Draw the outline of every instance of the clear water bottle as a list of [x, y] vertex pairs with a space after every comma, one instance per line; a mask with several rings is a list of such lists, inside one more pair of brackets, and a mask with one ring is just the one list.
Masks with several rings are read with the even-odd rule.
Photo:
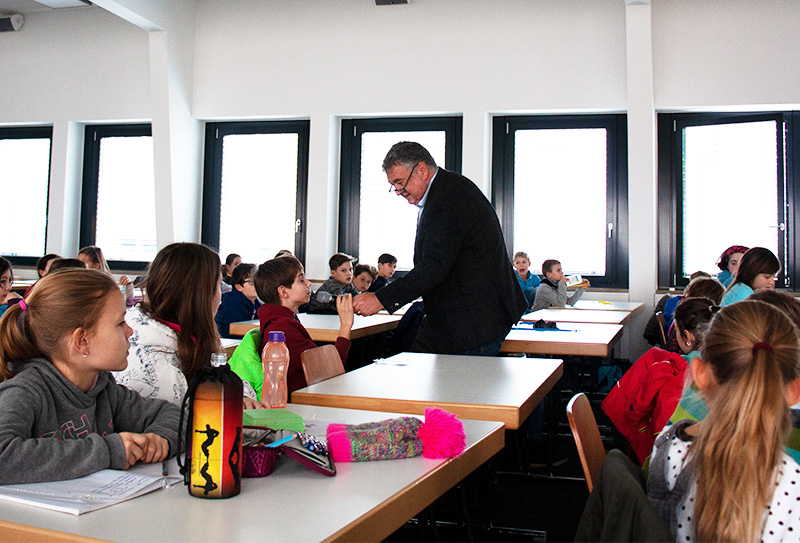
[[285, 408], [288, 400], [287, 374], [291, 356], [285, 343], [285, 337], [282, 331], [269, 332], [267, 343], [262, 352], [263, 382], [261, 400], [268, 403], [270, 408]]

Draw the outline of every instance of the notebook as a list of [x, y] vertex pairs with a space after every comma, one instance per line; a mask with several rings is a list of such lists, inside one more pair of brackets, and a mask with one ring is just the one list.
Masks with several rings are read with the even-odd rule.
[[174, 459], [168, 463], [172, 476], [162, 476], [162, 463], [139, 465], [135, 466], [128, 471], [106, 469], [77, 479], [49, 482], [6, 485], [0, 485], [0, 499], [67, 513], [78, 515], [110, 506], [183, 481]]

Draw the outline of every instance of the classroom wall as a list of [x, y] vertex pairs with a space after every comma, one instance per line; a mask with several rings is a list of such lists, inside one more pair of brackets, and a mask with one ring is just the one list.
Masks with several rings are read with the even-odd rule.
[[202, 140], [202, 120], [296, 118], [311, 119], [307, 268], [310, 276], [325, 276], [327, 256], [336, 249], [338, 216], [339, 126], [341, 118], [359, 116], [459, 114], [463, 116], [463, 172], [490, 193], [491, 115], [522, 113], [629, 112], [631, 281], [630, 294], [613, 295], [652, 303], [656, 275], [655, 208], [655, 115], [656, 111], [796, 109], [800, 103], [800, 63], [792, 61], [800, 33], [800, 13], [795, 0], [752, 1], [748, 0], [662, 0], [627, 2], [623, 0], [410, 0], [408, 5], [376, 7], [372, 0], [97, 0], [97, 6], [28, 15], [22, 31], [0, 35], [0, 124], [55, 124], [48, 250], [70, 253], [77, 240], [80, 165], [74, 163], [81, 150], [83, 123], [152, 120], [154, 127], [159, 246], [180, 239], [199, 240]]

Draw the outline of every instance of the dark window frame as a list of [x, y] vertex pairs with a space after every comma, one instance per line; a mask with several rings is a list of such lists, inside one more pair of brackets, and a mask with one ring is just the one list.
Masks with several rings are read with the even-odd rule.
[[607, 200], [606, 215], [607, 223], [613, 223], [612, 237], [606, 237], [606, 274], [602, 276], [588, 276], [593, 287], [629, 289], [628, 242], [628, 199], [627, 118], [625, 114], [498, 116], [493, 119], [492, 170], [492, 200], [501, 222], [509, 252], [514, 248], [514, 168], [515, 136], [516, 130], [602, 128], [607, 129]]
[[[461, 173], [462, 142], [463, 119], [459, 116], [445, 116], [441, 117], [403, 117], [343, 119], [341, 123], [341, 151], [340, 174], [338, 251], [359, 258], [360, 214], [361, 137], [366, 132], [444, 131], [446, 135], [445, 154], [445, 164], [441, 166], [448, 170]], [[398, 271], [396, 275], [401, 276], [406, 272]]]
[[[106, 137], [136, 137], [147, 136], [152, 137], [151, 125], [147, 123], [139, 124], [111, 125], [86, 125], [84, 139], [83, 175], [82, 188], [79, 238], [80, 248], [96, 244], [97, 201], [99, 186], [100, 141]], [[150, 262], [139, 261], [113, 260], [107, 260], [108, 267], [115, 270], [145, 271]]]
[[793, 288], [800, 278], [798, 251], [800, 240], [792, 233], [800, 231], [800, 219], [794, 211], [795, 194], [800, 195], [800, 164], [792, 158], [800, 153], [800, 139], [792, 137], [800, 128], [800, 112], [771, 111], [746, 113], [658, 113], [658, 285], [660, 289], [675, 287], [681, 288], [688, 284], [688, 278], [682, 276], [683, 233], [682, 228], [682, 177], [683, 129], [687, 127], [767, 121], [776, 121], [776, 141], [784, 144], [776, 143], [777, 161], [776, 167], [778, 206], [778, 222], [785, 223], [784, 240], [778, 244], [778, 257], [783, 267], [778, 277], [778, 286]]
[[[294, 253], [300, 262], [305, 262], [309, 158], [310, 124], [309, 120], [209, 122], [205, 128], [205, 145], [202, 210], [201, 242], [218, 251], [220, 235], [222, 152], [222, 143], [224, 136], [236, 134], [267, 134], [296, 133], [298, 137], [298, 150], [296, 208], [295, 215], [300, 224], [296, 227]], [[254, 208], [254, 212], [258, 212], [258, 208]]]
[[[47, 236], [49, 225], [49, 206], [50, 178], [52, 166], [52, 138], [53, 130], [52, 126], [31, 126], [29, 127], [0, 127], [0, 139], [37, 139], [46, 138], [50, 140], [50, 152], [48, 158], [48, 178], [45, 227], [44, 238], [42, 241], [42, 255], [46, 254], [47, 248]], [[40, 257], [3, 255], [13, 266], [17, 266], [26, 267], [30, 266], [35, 267]]]

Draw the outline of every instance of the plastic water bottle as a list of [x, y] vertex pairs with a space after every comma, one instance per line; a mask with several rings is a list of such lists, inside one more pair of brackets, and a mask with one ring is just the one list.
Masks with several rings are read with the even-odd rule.
[[263, 381], [261, 399], [269, 404], [270, 408], [285, 408], [288, 400], [287, 374], [291, 356], [285, 343], [285, 337], [282, 331], [269, 332], [268, 341], [263, 350], [262, 355]]

